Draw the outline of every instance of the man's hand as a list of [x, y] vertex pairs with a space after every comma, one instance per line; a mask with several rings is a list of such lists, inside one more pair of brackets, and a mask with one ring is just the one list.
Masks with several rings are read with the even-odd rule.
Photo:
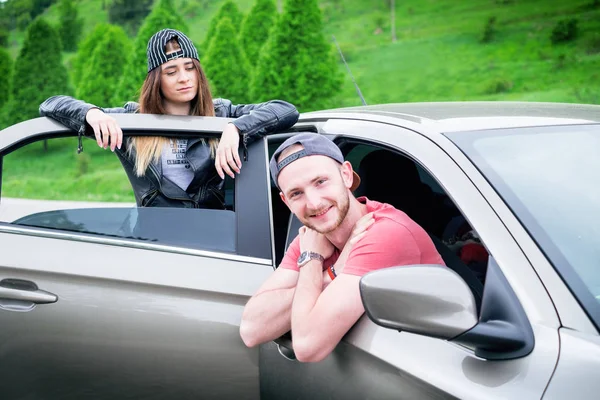
[[300, 252], [308, 251], [315, 252], [321, 255], [326, 259], [332, 255], [334, 251], [334, 247], [332, 243], [322, 234], [305, 226], [304, 226], [299, 229]]
[[230, 177], [235, 178], [234, 171], [239, 174], [242, 164], [238, 152], [240, 136], [239, 132], [236, 126], [230, 123], [228, 123], [221, 136], [216, 153], [215, 162], [215, 167], [219, 176], [224, 180], [226, 172]]
[[122, 131], [114, 118], [106, 114], [101, 110], [97, 108], [91, 108], [86, 114], [86, 120], [94, 131], [95, 137], [99, 146], [105, 149], [108, 147], [110, 138], [110, 146], [112, 152], [117, 148], [121, 149], [123, 137]]

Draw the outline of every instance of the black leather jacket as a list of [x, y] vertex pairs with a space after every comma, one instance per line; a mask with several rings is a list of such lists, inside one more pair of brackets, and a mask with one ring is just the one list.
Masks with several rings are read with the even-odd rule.
[[[224, 208], [223, 180], [217, 174], [208, 144], [200, 138], [190, 138], [185, 155], [194, 173], [194, 177], [187, 190], [184, 190], [163, 175], [161, 163], [151, 162], [144, 176], [139, 177], [134, 173], [135, 153], [127, 151], [129, 138], [124, 137], [122, 148], [115, 151], [125, 170], [133, 188], [137, 205], [141, 207], [174, 207], [197, 208]], [[242, 136], [243, 145], [246, 146], [254, 140], [265, 135], [287, 129], [297, 122], [299, 115], [293, 104], [278, 100], [258, 104], [236, 105], [225, 99], [214, 99], [215, 116], [220, 117], [237, 118], [232, 123], [237, 127]], [[40, 115], [52, 118], [83, 135], [93, 137], [93, 131], [85, 119], [87, 112], [92, 108], [98, 108], [107, 113], [136, 113], [139, 107], [137, 103], [129, 102], [123, 107], [105, 109], [67, 96], [52, 96], [40, 105]]]

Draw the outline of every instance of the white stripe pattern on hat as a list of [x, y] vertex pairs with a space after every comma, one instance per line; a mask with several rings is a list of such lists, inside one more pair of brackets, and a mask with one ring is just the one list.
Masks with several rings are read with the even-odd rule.
[[166, 43], [173, 38], [176, 37], [179, 44], [183, 52], [182, 57], [199, 60], [197, 51], [191, 40], [186, 35], [179, 31], [167, 28], [155, 33], [149, 40], [147, 48], [148, 68], [148, 72], [168, 61], [168, 59], [165, 51]]

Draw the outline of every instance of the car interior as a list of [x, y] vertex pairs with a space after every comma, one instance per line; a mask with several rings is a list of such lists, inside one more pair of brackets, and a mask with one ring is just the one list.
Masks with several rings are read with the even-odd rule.
[[[405, 155], [389, 149], [357, 142], [343, 141], [338, 143], [346, 159], [350, 162], [361, 178], [361, 183], [354, 193], [356, 197], [366, 196], [370, 199], [390, 204], [403, 211], [426, 230], [447, 266], [456, 272], [467, 284], [473, 293], [478, 311], [480, 308], [487, 265], [488, 253], [478, 236], [453, 202], [433, 177], [417, 163]], [[296, 217], [292, 215], [280, 198], [278, 190], [271, 181], [271, 189], [274, 223], [276, 260], [277, 266], [289, 245], [293, 240], [302, 224]], [[271, 155], [280, 143], [269, 144], [269, 148]]]

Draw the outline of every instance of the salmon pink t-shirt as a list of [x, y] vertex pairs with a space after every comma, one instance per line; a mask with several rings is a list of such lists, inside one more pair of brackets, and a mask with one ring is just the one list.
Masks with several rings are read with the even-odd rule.
[[[343, 273], [361, 276], [367, 273], [378, 269], [396, 266], [420, 264], [433, 264], [446, 265], [437, 251], [431, 239], [424, 229], [411, 219], [403, 212], [386, 203], [381, 203], [362, 197], [357, 200], [366, 205], [369, 213], [373, 213], [374, 221], [362, 239], [354, 245], [343, 269]], [[279, 267], [298, 271], [297, 262], [300, 252], [299, 237], [296, 237], [289, 247]], [[325, 260], [324, 266], [328, 267], [336, 263], [341, 250], [336, 249], [331, 257]]]

